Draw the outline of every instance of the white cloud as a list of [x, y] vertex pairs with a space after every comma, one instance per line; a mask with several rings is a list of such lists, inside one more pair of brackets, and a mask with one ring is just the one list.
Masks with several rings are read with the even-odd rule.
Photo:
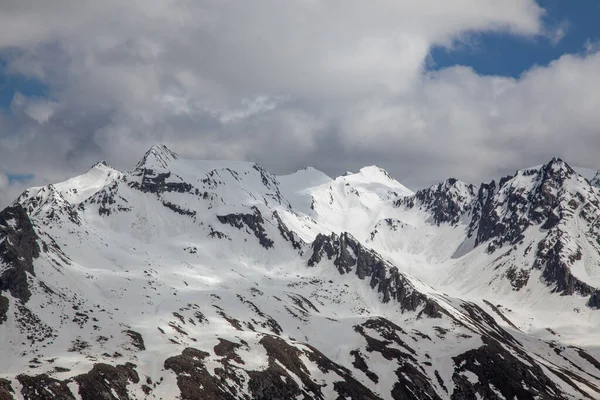
[[42, 98], [34, 98], [25, 96], [18, 92], [15, 93], [11, 102], [11, 108], [13, 112], [21, 112], [40, 124], [46, 123], [59, 108], [59, 103]]
[[34, 173], [38, 182], [53, 181], [81, 172], [100, 158], [129, 169], [150, 144], [164, 142], [185, 155], [196, 157], [253, 159], [281, 173], [310, 163], [332, 174], [374, 163], [382, 164], [409, 185], [422, 185], [452, 175], [475, 181], [529, 162], [533, 165], [557, 153], [592, 166], [598, 122], [598, 54], [591, 48], [583, 57], [567, 56], [546, 67], [536, 68], [518, 79], [479, 76], [468, 68], [456, 67], [429, 74], [424, 67], [432, 45], [452, 46], [456, 40], [465, 43], [472, 32], [499, 30], [530, 37], [549, 35], [541, 22], [544, 11], [532, 0], [479, 0], [476, 7], [471, 0], [361, 0], [219, 1], [213, 0], [57, 1], [42, 4], [27, 0], [12, 0], [0, 3], [0, 49], [9, 71], [34, 76], [49, 84], [52, 100], [15, 98], [10, 115], [0, 115], [0, 165]]
[[0, 173], [0, 191], [5, 189], [8, 186], [9, 182], [7, 175], [1, 172]]

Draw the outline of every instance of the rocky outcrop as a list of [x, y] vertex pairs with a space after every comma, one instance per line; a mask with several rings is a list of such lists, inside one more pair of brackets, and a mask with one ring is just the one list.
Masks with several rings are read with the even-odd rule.
[[319, 233], [311, 245], [312, 254], [308, 262], [308, 266], [313, 266], [321, 262], [325, 257], [333, 262], [340, 274], [355, 273], [359, 279], [364, 280], [368, 279], [371, 287], [382, 295], [382, 301], [387, 304], [391, 300], [397, 301], [403, 311], [414, 311], [421, 307], [421, 312], [430, 317], [439, 317], [444, 311], [436, 302], [417, 290], [404, 275], [399, 272], [397, 268], [385, 260], [374, 251], [365, 247], [348, 233], [343, 233], [339, 236], [333, 233], [330, 237]]
[[578, 250], [573, 252], [565, 246], [562, 230], [556, 229], [547, 236], [544, 240], [539, 242], [536, 257], [533, 267], [542, 270], [542, 276], [548, 284], [553, 286], [553, 291], [566, 295], [572, 295], [576, 293], [586, 296], [594, 293], [596, 289], [577, 278], [573, 275], [570, 268], [573, 262], [581, 259], [581, 254]]
[[[264, 335], [259, 342], [267, 353], [267, 367], [261, 370], [244, 370], [244, 362], [235, 352], [248, 345], [221, 339], [214, 349], [215, 355], [220, 356], [221, 367], [216, 368], [213, 375], [207, 370], [205, 359], [211, 355], [207, 352], [192, 348], [187, 348], [179, 355], [165, 360], [165, 368], [174, 372], [177, 376], [177, 381], [181, 394], [181, 398], [186, 400], [239, 399], [255, 400], [286, 399], [301, 397], [305, 399], [324, 399], [323, 384], [318, 384], [311, 375], [311, 369], [317, 368], [324, 374], [334, 374], [333, 390], [338, 393], [339, 398], [358, 400], [379, 400], [379, 397], [353, 377], [349, 370], [333, 362], [319, 351], [308, 345], [291, 344], [276, 335]], [[247, 380], [248, 392], [242, 392], [243, 384]], [[307, 365], [308, 361], [312, 364], [310, 369]]]
[[175, 160], [179, 159], [179, 157], [176, 153], [169, 149], [166, 145], [162, 144], [163, 145], [154, 145], [147, 151], [139, 162], [136, 166], [136, 169], [142, 169], [146, 167], [150, 167], [155, 166], [164, 169], [168, 169], [169, 163]]
[[0, 378], [0, 400], [14, 400], [14, 389], [13, 389], [10, 381], [2, 378]]
[[50, 184], [41, 188], [33, 193], [31, 189], [26, 190], [14, 203], [22, 206], [31, 218], [36, 218], [38, 222], [44, 225], [62, 225], [66, 220], [76, 225], [80, 225], [81, 221], [76, 207], [69, 203], [60, 191], [56, 189], [54, 185]]
[[438, 225], [445, 223], [456, 224], [464, 214], [470, 210], [475, 194], [476, 189], [474, 185], [467, 184], [454, 178], [450, 178], [445, 181], [424, 190], [420, 190], [414, 195], [400, 198], [394, 202], [394, 206], [399, 207], [403, 206], [409, 209], [417, 207], [425, 210], [431, 213], [432, 222]]
[[0, 295], [0, 325], [7, 320], [7, 312], [9, 308], [9, 302], [8, 298], [4, 297], [5, 296]]
[[[390, 368], [396, 368], [395, 372], [397, 380], [392, 389], [391, 394], [393, 399], [437, 400], [441, 400], [432, 383], [415, 356], [417, 352], [399, 337], [406, 334], [399, 326], [384, 318], [374, 318], [354, 327], [355, 331], [364, 337], [366, 344], [366, 352], [371, 353], [376, 352], [389, 362]], [[374, 373], [368, 370], [368, 366], [363, 365], [362, 369], [372, 380]], [[376, 336], [381, 336], [379, 340]]]
[[[55, 399], [60, 400], [75, 400], [76, 398], [69, 387], [69, 383], [75, 381], [79, 386], [78, 394], [82, 400], [96, 400], [100, 399], [113, 400], [131, 400], [128, 384], [139, 384], [139, 377], [135, 369], [135, 365], [130, 363], [114, 366], [100, 363], [94, 365], [90, 371], [67, 380], [59, 380], [46, 374], [31, 376], [23, 374], [16, 377], [22, 386], [21, 393], [25, 400]], [[10, 392], [12, 388], [3, 384], [3, 380], [0, 379], [0, 400], [4, 400], [3, 396], [3, 388]]]
[[144, 168], [137, 171], [138, 174], [141, 178], [140, 182], [133, 181], [129, 182], [129, 186], [145, 193], [152, 193], [158, 195], [167, 192], [187, 193], [192, 191], [193, 187], [192, 185], [184, 181], [178, 176], [173, 174], [167, 170], [158, 170], [150, 168]]
[[131, 383], [137, 384], [140, 380], [138, 375], [135, 369], [135, 365], [130, 363], [114, 366], [100, 363], [95, 365], [90, 372], [80, 375], [74, 378], [79, 385], [79, 394], [83, 400], [90, 399], [130, 400], [127, 386]]
[[501, 179], [498, 185], [493, 181], [489, 184], [483, 184], [480, 188], [473, 209], [473, 214], [469, 228], [469, 237], [475, 236], [475, 246], [488, 242], [488, 249], [490, 253], [505, 244], [516, 244], [522, 240], [526, 229], [534, 225], [541, 225], [542, 229], [548, 230], [554, 227], [565, 215], [565, 205], [569, 202], [570, 193], [566, 192], [565, 182], [576, 175], [575, 171], [561, 160], [556, 158], [539, 169], [524, 170], [518, 171], [514, 177], [508, 177]]
[[[58, 400], [74, 400], [76, 399], [68, 387], [68, 382], [59, 380], [51, 377], [46, 374], [36, 375], [38, 376], [19, 375], [16, 378], [22, 386], [21, 390], [21, 394], [25, 400], [55, 399]], [[86, 399], [97, 399], [98, 397], [93, 398], [89, 397]]]
[[[38, 237], [34, 230], [30, 220], [24, 209], [21, 205], [16, 205], [6, 208], [0, 212], [0, 262], [3, 266], [3, 270], [0, 274], [0, 292], [7, 291], [15, 298], [19, 299], [24, 303], [28, 301], [31, 295], [27, 279], [28, 275], [35, 275], [33, 263], [34, 259], [39, 258], [40, 250], [38, 243]], [[0, 298], [0, 309], [4, 308], [2, 305], [3, 301]], [[0, 311], [0, 322], [3, 314]]]
[[537, 398], [561, 400], [566, 398], [553, 380], [545, 374], [541, 367], [531, 358], [527, 357], [527, 363], [516, 357], [496, 340], [483, 336], [484, 346], [466, 352], [453, 358], [455, 369], [452, 379], [455, 385], [451, 400], [468, 400], [478, 398], [494, 400], [509, 399], [525, 400]]
[[96, 204], [98, 207], [98, 213], [102, 216], [108, 216], [115, 212], [119, 212], [124, 211], [124, 212], [131, 211], [131, 207], [127, 204], [128, 200], [118, 194], [120, 181], [117, 180], [106, 186], [101, 190], [96, 193], [79, 206], [81, 209], [85, 208], [85, 204]]
[[278, 211], [273, 211], [273, 217], [277, 223], [278, 230], [283, 238], [291, 243], [294, 249], [298, 250], [302, 250], [305, 245], [305, 243], [295, 232], [291, 231], [283, 221], [277, 212]]
[[590, 307], [597, 310], [600, 309], [600, 289], [596, 289], [591, 294], [587, 304]]
[[253, 214], [245, 214], [241, 213], [222, 215], [218, 215], [217, 218], [222, 224], [227, 224], [240, 230], [246, 227], [256, 236], [259, 241], [260, 245], [266, 249], [273, 248], [274, 242], [267, 235], [263, 226], [265, 222], [261, 213], [257, 207], [252, 206]]
[[[514, 175], [481, 186], [473, 203], [468, 233], [474, 247], [485, 244], [488, 254], [506, 246], [503, 257], [524, 243], [527, 229], [538, 229], [546, 235], [536, 243], [528, 244], [529, 248], [524, 251], [525, 256], [531, 249], [535, 250], [535, 257], [531, 266], [524, 269], [522, 264], [507, 263], [503, 276], [510, 281], [515, 290], [520, 290], [528, 284], [531, 268], [541, 270], [544, 282], [555, 292], [565, 295], [578, 294], [588, 296], [595, 292], [596, 288], [575, 277], [570, 270], [573, 264], [582, 259], [581, 240], [586, 240], [600, 251], [600, 233], [598, 229], [598, 219], [600, 215], [600, 201], [595, 190], [564, 161], [556, 158], [542, 167], [520, 170]], [[583, 235], [572, 236], [569, 223], [582, 228]], [[597, 303], [594, 297], [588, 303], [592, 308]]]
[[186, 348], [180, 355], [174, 356], [167, 359], [164, 363], [164, 368], [173, 371], [177, 376], [177, 382], [181, 395], [182, 400], [234, 400], [235, 398], [230, 392], [225, 383], [222, 384], [209, 373], [203, 360], [211, 354], [200, 350], [192, 348]]

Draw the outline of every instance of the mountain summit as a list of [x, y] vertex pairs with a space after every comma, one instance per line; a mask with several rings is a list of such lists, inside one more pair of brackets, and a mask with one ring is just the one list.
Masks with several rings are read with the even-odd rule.
[[0, 336], [1, 340], [0, 399], [308, 399], [600, 399], [598, 327], [600, 320], [600, 192], [591, 177], [585, 177], [560, 159], [476, 187], [453, 178], [414, 193], [376, 165], [334, 179], [311, 167], [281, 177], [252, 162], [187, 160], [163, 146], [152, 146], [132, 171], [120, 171], [100, 162], [84, 174], [60, 183], [28, 189], [9, 207], [0, 212]]

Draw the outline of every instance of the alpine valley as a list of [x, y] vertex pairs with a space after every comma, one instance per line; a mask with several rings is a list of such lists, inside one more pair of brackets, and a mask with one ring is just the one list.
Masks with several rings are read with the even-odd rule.
[[0, 213], [0, 399], [186, 399], [419, 399], [600, 399], [600, 188], [600, 173], [571, 167], [559, 158], [476, 187], [453, 178], [414, 193], [375, 165], [334, 179], [311, 167], [280, 177], [251, 162], [185, 160], [164, 146], [153, 146], [132, 171], [121, 172], [101, 162], [82, 175], [57, 184], [31, 188]]

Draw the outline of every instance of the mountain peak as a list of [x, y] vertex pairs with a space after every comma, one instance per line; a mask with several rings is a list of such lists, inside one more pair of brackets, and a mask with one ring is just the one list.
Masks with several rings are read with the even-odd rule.
[[159, 145], [153, 145], [144, 155], [137, 165], [136, 164], [136, 169], [147, 167], [159, 167], [167, 169], [170, 162], [179, 158], [179, 156], [165, 145], [163, 143]]
[[590, 184], [595, 187], [600, 187], [600, 169], [590, 181]]
[[420, 190], [413, 196], [397, 199], [394, 204], [397, 207], [404, 206], [410, 209], [416, 206], [423, 207], [431, 213], [432, 217], [431, 221], [438, 225], [447, 222], [453, 224], [457, 223], [462, 215], [471, 208], [471, 203], [475, 197], [476, 187], [454, 178], [449, 178], [444, 181], [432, 186], [427, 189]]
[[373, 176], [382, 175], [389, 179], [390, 180], [394, 180], [394, 178], [384, 169], [376, 165], [372, 165], [370, 166], [366, 166], [361, 168], [358, 173], [364, 175], [369, 176]]
[[99, 170], [116, 170], [111, 166], [104, 160], [97, 162], [96, 163], [92, 165], [88, 171]]
[[553, 173], [564, 171], [564, 172], [569, 174], [574, 172], [574, 170], [564, 161], [561, 158], [557, 157], [553, 157], [550, 162], [549, 162], [542, 167], [542, 170], [555, 172]]

